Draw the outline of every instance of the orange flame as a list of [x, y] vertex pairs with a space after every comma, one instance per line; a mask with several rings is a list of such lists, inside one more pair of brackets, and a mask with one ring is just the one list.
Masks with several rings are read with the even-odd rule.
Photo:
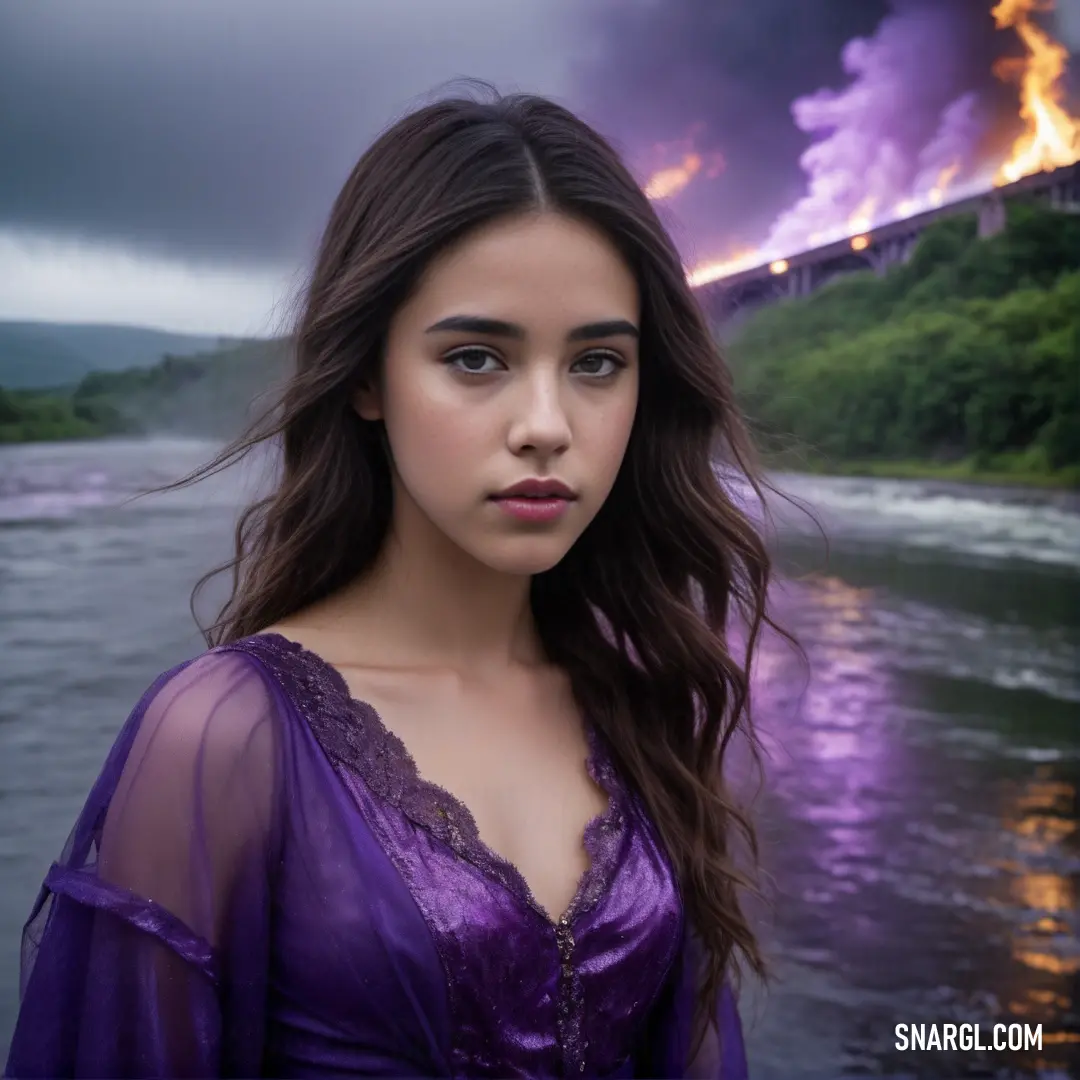
[[749, 269], [759, 265], [762, 260], [761, 253], [756, 249], [744, 249], [724, 259], [711, 261], [693, 269], [688, 275], [688, 281], [691, 287], [697, 287], [731, 275], [745, 269]]
[[1069, 54], [1065, 47], [1051, 38], [1031, 20], [1034, 12], [1054, 10], [1053, 0], [1001, 0], [991, 11], [998, 29], [1013, 28], [1025, 46], [1027, 54], [1021, 61], [1000, 63], [994, 70], [1002, 78], [1018, 77], [1021, 85], [1021, 116], [1027, 128], [1014, 144], [1010, 157], [1000, 168], [995, 180], [998, 185], [1014, 182], [1024, 176], [1071, 164], [1080, 159], [1080, 121], [1070, 116], [1063, 106], [1063, 79]]
[[948, 188], [960, 169], [959, 161], [955, 161], [941, 171], [934, 186], [928, 196], [928, 200], [932, 206], [936, 207], [942, 204]]
[[849, 228], [856, 233], [868, 230], [871, 226], [877, 205], [877, 199], [873, 196], [868, 196], [859, 205], [849, 218], [847, 223]]
[[695, 143], [705, 125], [699, 122], [692, 125], [685, 136], [677, 140], [655, 144], [653, 148], [654, 158], [660, 161], [669, 160], [677, 154], [681, 160], [675, 165], [667, 165], [654, 172], [644, 185], [645, 194], [652, 200], [657, 201], [670, 198], [681, 192], [700, 173], [710, 179], [719, 176], [725, 165], [723, 155], [715, 151], [704, 155], [698, 152]]
[[[1080, 120], [1070, 116], [1063, 105], [1063, 79], [1069, 52], [1033, 22], [1033, 13], [1054, 11], [1054, 0], [997, 0], [991, 12], [999, 29], [1014, 29], [1026, 48], [1026, 56], [1018, 60], [999, 61], [994, 70], [1000, 78], [1015, 78], [1021, 87], [1019, 115], [1026, 123], [1025, 133], [1016, 141], [1008, 159], [1000, 165], [994, 184], [1001, 186], [1031, 174], [1066, 166], [1080, 160]], [[775, 275], [788, 271], [787, 252], [757, 248], [698, 265], [687, 274], [690, 285], [696, 287], [766, 264]], [[903, 199], [892, 208], [891, 215], [897, 220], [941, 205], [963, 163], [956, 160], [940, 171], [930, 191]], [[852, 250], [865, 250], [869, 245], [868, 233], [880, 209], [874, 197], [866, 197], [846, 222]], [[651, 186], [645, 189], [650, 198], [665, 197], [686, 186], [693, 174], [672, 191], [667, 191], [660, 182], [676, 169], [659, 171], [649, 183], [666, 193], [653, 196]], [[843, 233], [812, 233], [805, 238], [806, 248], [845, 239]], [[664, 182], [675, 183], [673, 176]]]
[[689, 152], [684, 157], [681, 164], [662, 169], [655, 173], [647, 182], [644, 189], [647, 197], [653, 200], [660, 200], [668, 198], [682, 191], [700, 170], [703, 163], [701, 156], [694, 152]]

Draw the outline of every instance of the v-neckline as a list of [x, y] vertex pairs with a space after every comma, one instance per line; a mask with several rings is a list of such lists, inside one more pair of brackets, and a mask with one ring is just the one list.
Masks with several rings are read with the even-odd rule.
[[600, 732], [587, 719], [583, 722], [589, 751], [585, 763], [590, 777], [607, 796], [607, 806], [585, 824], [581, 841], [589, 859], [566, 910], [557, 919], [537, 900], [525, 876], [515, 864], [488, 845], [480, 835], [474, 815], [465, 802], [451, 792], [423, 776], [403, 740], [387, 726], [373, 705], [354, 697], [341, 671], [314, 651], [275, 631], [251, 635], [237, 645], [264, 643], [274, 655], [291, 657], [300, 670], [291, 674], [301, 685], [300, 704], [316, 737], [331, 758], [361, 778], [373, 794], [394, 806], [415, 824], [520, 899], [555, 931], [566, 930], [583, 914], [594, 907], [608, 889], [617, 865], [622, 835], [627, 823], [625, 790]]

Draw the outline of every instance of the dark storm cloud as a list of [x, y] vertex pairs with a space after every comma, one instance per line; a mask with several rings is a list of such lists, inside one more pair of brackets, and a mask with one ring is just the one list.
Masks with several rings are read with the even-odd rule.
[[[308, 251], [341, 182], [371, 136], [430, 89], [460, 74], [551, 94], [578, 108], [621, 146], [641, 176], [675, 161], [691, 143], [707, 163], [687, 190], [670, 203], [671, 219], [688, 255], [719, 253], [761, 240], [778, 214], [798, 201], [808, 187], [798, 157], [823, 132], [799, 129], [793, 103], [823, 89], [842, 91], [853, 79], [843, 66], [844, 47], [853, 37], [875, 35], [888, 15], [914, 23], [930, 13], [941, 33], [908, 56], [901, 103], [877, 111], [893, 125], [897, 152], [915, 157], [917, 142], [934, 136], [951, 101], [974, 90], [982, 121], [1016, 114], [1016, 95], [990, 73], [993, 58], [1017, 46], [1014, 35], [995, 32], [989, 12], [994, 0], [281, 0], [0, 0], [0, 230], [14, 228], [115, 243], [174, 256], [231, 261], [290, 261]], [[1059, 18], [1077, 31], [1079, 0], [1059, 0]], [[991, 122], [989, 128], [1003, 146], [1012, 132]]]
[[[814, 137], [796, 126], [792, 103], [825, 87], [840, 91], [852, 80], [842, 67], [843, 46], [856, 36], [872, 37], [886, 17], [914, 22], [930, 13], [941, 33], [937, 41], [928, 40], [920, 65], [917, 52], [906, 77], [913, 106], [926, 109], [928, 115], [905, 118], [907, 134], [881, 130], [878, 135], [896, 137], [902, 152], [919, 131], [934, 130], [948, 104], [966, 91], [975, 91], [983, 116], [993, 121], [1005, 108], [1015, 113], [1016, 95], [996, 81], [990, 69], [995, 56], [1015, 47], [1015, 37], [995, 31], [989, 12], [993, 0], [681, 0], [603, 0], [589, 8], [594, 14], [593, 32], [605, 41], [602, 53], [576, 71], [580, 100], [587, 115], [610, 134], [643, 174], [664, 163], [656, 144], [676, 142], [692, 130], [695, 149], [710, 160], [721, 157], [726, 165], [710, 180], [703, 173], [670, 205], [673, 221], [687, 248], [703, 255], [761, 241], [776, 216], [806, 193], [806, 178], [797, 161]], [[934, 94], [921, 92], [928, 76], [932, 76]]]
[[569, 0], [301, 0], [291, 3], [208, 0], [98, 0], [82, 2], [0, 0], [0, 226], [113, 242], [170, 255], [238, 261], [292, 259], [310, 244], [340, 183], [371, 136], [435, 85], [463, 75], [558, 95], [562, 88]]

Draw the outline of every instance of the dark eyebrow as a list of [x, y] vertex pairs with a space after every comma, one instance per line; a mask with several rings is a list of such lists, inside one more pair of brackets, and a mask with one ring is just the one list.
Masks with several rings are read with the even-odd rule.
[[577, 327], [568, 334], [568, 341], [591, 340], [619, 336], [628, 336], [638, 340], [640, 335], [637, 327], [627, 320], [616, 319], [588, 324]]
[[460, 331], [498, 337], [521, 339], [525, 337], [525, 330], [517, 325], [500, 320], [477, 316], [455, 315], [443, 319], [427, 328], [426, 333], [434, 333], [444, 331]]
[[[498, 337], [505, 337], [519, 340], [525, 338], [525, 331], [521, 326], [500, 320], [477, 316], [457, 315], [445, 318], [427, 328], [427, 333], [451, 331], [460, 331]], [[587, 324], [574, 328], [567, 336], [568, 341], [590, 340], [618, 336], [639, 337], [639, 330], [630, 322], [621, 318]]]

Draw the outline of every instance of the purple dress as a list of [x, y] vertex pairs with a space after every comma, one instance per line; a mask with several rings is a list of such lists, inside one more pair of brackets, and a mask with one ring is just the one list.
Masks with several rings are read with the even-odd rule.
[[638, 796], [622, 783], [601, 735], [590, 729], [590, 773], [609, 795], [609, 806], [585, 831], [591, 864], [566, 915], [554, 923], [535, 901], [519, 871], [484, 845], [465, 806], [420, 776], [404, 747], [367, 704], [352, 699], [340, 674], [314, 654], [272, 633], [216, 648], [160, 676], [139, 702], [120, 734], [62, 856], [49, 872], [25, 932], [21, 1007], [6, 1069], [8, 1077], [489, 1076], [676, 1077], [691, 1074], [739, 1080], [747, 1075], [741, 1032], [731, 993], [724, 990], [713, 1036], [696, 1062], [688, 1061], [696, 978], [695, 954], [672, 869]]

